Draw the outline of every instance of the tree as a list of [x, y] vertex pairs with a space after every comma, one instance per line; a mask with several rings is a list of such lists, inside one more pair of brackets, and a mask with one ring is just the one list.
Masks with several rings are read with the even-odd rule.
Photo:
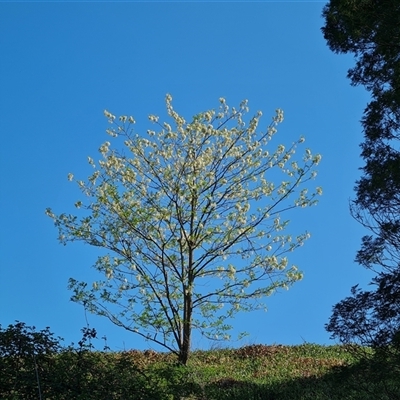
[[[379, 274], [371, 283], [378, 288], [374, 291], [352, 291], [352, 296], [337, 304], [327, 328], [336, 337], [362, 341], [367, 344], [363, 338], [369, 337], [369, 345], [387, 345], [387, 340], [381, 340], [382, 325], [393, 327], [388, 332], [394, 337], [399, 321], [393, 310], [399, 310], [398, 306], [391, 305], [391, 301], [400, 301], [389, 294], [396, 289], [400, 262], [400, 154], [398, 150], [400, 125], [400, 0], [331, 0], [323, 10], [325, 25], [322, 30], [329, 47], [336, 53], [353, 53], [356, 58], [356, 66], [347, 72], [353, 86], [362, 84], [371, 93], [372, 99], [364, 111], [362, 122], [365, 140], [361, 145], [361, 155], [365, 161], [365, 165], [362, 169], [363, 175], [356, 183], [356, 199], [350, 204], [351, 215], [372, 233], [363, 237], [361, 248], [357, 253], [356, 260], [359, 264]], [[351, 322], [350, 314], [363, 318], [363, 324]], [[381, 292], [379, 287], [392, 288]], [[370, 311], [380, 309], [378, 319], [376, 312]], [[366, 335], [366, 326], [371, 331]], [[387, 312], [382, 311], [386, 306]]]
[[[282, 144], [271, 154], [265, 149], [276, 132], [276, 126], [284, 119], [280, 109], [265, 133], [256, 131], [262, 112], [257, 113], [246, 126], [243, 117], [248, 110], [247, 101], [242, 102], [238, 110], [229, 108], [221, 97], [219, 109], [197, 114], [189, 124], [173, 108], [171, 95], [166, 96], [166, 108], [175, 128], [167, 123], [159, 123], [158, 116], [150, 115], [149, 119], [159, 130], [148, 130], [144, 136], [134, 133], [134, 117], [122, 116], [117, 119], [110, 112], [104, 111], [111, 127], [106, 131], [117, 143], [121, 137], [125, 151], [110, 150], [111, 143], [107, 141], [99, 148], [102, 158], [97, 165], [89, 156], [89, 163], [95, 170], [86, 182], [76, 181], [88, 201], [79, 201], [74, 205], [86, 213], [81, 217], [64, 214], [57, 216], [49, 209], [45, 210], [59, 228], [59, 240], [64, 244], [70, 241], [79, 241], [105, 249], [109, 252], [100, 256], [94, 266], [106, 279], [94, 283], [89, 290], [87, 283], [71, 279], [69, 285], [74, 294], [72, 300], [82, 304], [93, 313], [107, 317], [115, 324], [154, 342], [176, 354], [183, 365], [189, 358], [192, 328], [197, 329], [207, 337], [227, 339], [230, 327], [225, 321], [241, 310], [248, 311], [264, 307], [261, 298], [270, 295], [279, 288], [287, 288], [303, 276], [294, 265], [290, 267], [285, 253], [300, 247], [309, 236], [307, 232], [293, 238], [283, 232], [289, 223], [279, 217], [282, 212], [315, 204], [320, 188], [310, 195], [302, 185], [316, 175], [314, 168], [322, 158], [307, 149], [301, 164], [291, 160], [296, 148], [297, 142], [287, 149]], [[272, 177], [285, 179], [277, 187], [272, 183]]]
[[338, 336], [341, 342], [348, 344], [355, 342], [363, 346], [371, 346], [375, 348], [383, 348], [395, 343], [395, 349], [399, 350], [400, 341], [396, 344], [396, 339], [400, 339], [399, 335], [400, 319], [400, 273], [398, 270], [393, 273], [380, 273], [377, 277], [373, 278], [372, 283], [376, 288], [376, 290], [368, 291], [362, 291], [357, 285], [351, 288], [351, 292], [352, 296], [345, 299], [335, 305], [333, 314], [327, 327], [328, 332], [332, 332]]
[[[362, 168], [364, 175], [356, 184], [357, 199], [353, 203], [352, 214], [363, 223], [369, 224], [362, 214], [365, 209], [370, 216], [374, 216], [378, 210], [385, 221], [393, 221], [393, 209], [399, 207], [400, 168], [400, 155], [397, 150], [399, 137], [400, 120], [400, 0], [332, 0], [324, 7], [323, 14], [325, 24], [322, 31], [330, 49], [337, 53], [353, 53], [356, 58], [356, 65], [347, 72], [353, 86], [362, 84], [372, 94], [372, 100], [365, 109], [362, 124], [366, 141], [361, 145], [363, 157], [367, 164]], [[377, 222], [380, 230], [382, 226], [381, 216]]]
[[51, 372], [54, 368], [55, 364], [54, 356], [63, 348], [60, 344], [61, 337], [55, 338], [49, 327], [37, 332], [35, 327], [27, 326], [22, 322], [17, 321], [14, 325], [9, 325], [5, 330], [0, 324], [0, 391], [2, 398], [16, 398], [33, 399], [42, 398], [43, 389], [50, 386], [51, 378]]
[[323, 14], [325, 24], [322, 31], [330, 49], [337, 53], [351, 53], [355, 55], [356, 65], [347, 72], [353, 86], [362, 84], [372, 95], [373, 99], [365, 109], [363, 123], [366, 139], [373, 140], [398, 138], [398, 131], [400, 127], [400, 117], [399, 113], [400, 97], [399, 89], [400, 81], [400, 2], [396, 0], [332, 0], [324, 7]]
[[363, 291], [357, 285], [351, 288], [351, 295], [334, 306], [332, 315], [326, 329], [339, 339], [358, 360], [357, 365], [350, 368], [346, 365], [342, 369], [343, 377], [348, 380], [350, 376], [356, 394], [365, 393], [365, 398], [399, 399], [400, 388], [398, 380], [400, 369], [399, 357], [400, 349], [400, 269], [389, 272], [380, 272], [372, 281], [373, 290]]

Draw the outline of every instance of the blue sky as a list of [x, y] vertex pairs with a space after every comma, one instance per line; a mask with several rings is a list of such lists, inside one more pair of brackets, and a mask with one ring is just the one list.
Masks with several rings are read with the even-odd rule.
[[[69, 276], [90, 282], [98, 277], [91, 267], [97, 257], [96, 249], [73, 243], [64, 247], [58, 243], [56, 228], [44, 212], [49, 206], [57, 213], [74, 211], [74, 203], [79, 197], [79, 190], [66, 179], [69, 171], [82, 178], [88, 177], [87, 156], [97, 157], [97, 149], [107, 138], [105, 131], [108, 125], [102, 111], [106, 109], [118, 115], [133, 115], [137, 121], [137, 131], [148, 129], [147, 114], [164, 114], [165, 93], [172, 93], [175, 109], [187, 118], [203, 110], [218, 107], [218, 97], [225, 97], [229, 105], [237, 106], [242, 99], [249, 99], [250, 112], [263, 111], [262, 125], [267, 126], [277, 107], [284, 109], [285, 119], [278, 132], [277, 141], [287, 145], [304, 134], [308, 148], [323, 155], [315, 185], [322, 186], [324, 193], [318, 206], [300, 211], [293, 216], [288, 233], [309, 231], [312, 236], [303, 247], [291, 255], [290, 260], [305, 273], [304, 279], [289, 290], [267, 299], [269, 311], [238, 315], [233, 322], [236, 332], [246, 330], [251, 334], [241, 342], [223, 343], [230, 346], [253, 344], [299, 344], [304, 341], [322, 344], [333, 344], [324, 328], [331, 313], [332, 306], [349, 294], [351, 286], [358, 283], [365, 287], [372, 275], [353, 261], [365, 231], [349, 214], [348, 205], [363, 162], [359, 157], [362, 134], [359, 121], [370, 96], [361, 88], [351, 87], [345, 73], [354, 64], [351, 56], [335, 55], [327, 47], [321, 33], [323, 2], [298, 2], [189, 3], [0, 3], [0, 114], [0, 163], [1, 169], [0, 226], [0, 323], [3, 327], [18, 320], [41, 329], [48, 326], [68, 344], [80, 340], [80, 330], [86, 323], [83, 307], [69, 301], [71, 293], [66, 288]], [[87, 315], [90, 325], [107, 338], [111, 349], [147, 348], [154, 346], [98, 317]], [[213, 345], [196, 335], [192, 344], [196, 348], [207, 348]]]

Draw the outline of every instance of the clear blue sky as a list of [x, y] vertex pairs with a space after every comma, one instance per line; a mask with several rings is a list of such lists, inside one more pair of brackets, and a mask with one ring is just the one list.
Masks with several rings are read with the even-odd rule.
[[[78, 188], [66, 180], [69, 171], [83, 179], [89, 175], [87, 156], [97, 157], [97, 149], [107, 138], [105, 131], [108, 125], [102, 111], [106, 109], [118, 115], [133, 115], [143, 129], [147, 129], [147, 114], [163, 114], [165, 93], [172, 93], [176, 110], [188, 117], [206, 109], [217, 107], [219, 97], [225, 97], [229, 105], [238, 105], [242, 99], [249, 99], [250, 111], [263, 110], [265, 127], [278, 107], [285, 111], [285, 119], [277, 135], [281, 144], [289, 144], [301, 135], [305, 135], [307, 147], [323, 156], [315, 184], [323, 187], [324, 193], [317, 207], [299, 211], [292, 220], [288, 233], [309, 231], [312, 237], [303, 247], [292, 254], [290, 260], [304, 272], [304, 280], [266, 300], [270, 311], [239, 315], [233, 322], [236, 331], [246, 330], [251, 334], [242, 342], [224, 343], [233, 346], [258, 343], [269, 344], [332, 343], [323, 327], [331, 314], [332, 306], [350, 293], [350, 287], [358, 282], [365, 287], [372, 275], [353, 262], [365, 230], [349, 215], [348, 204], [363, 163], [359, 156], [362, 138], [360, 118], [370, 96], [363, 89], [351, 87], [345, 73], [353, 64], [352, 56], [334, 55], [327, 47], [321, 33], [323, 2], [298, 2], [190, 3], [0, 3], [0, 135], [1, 196], [0, 201], [0, 324], [4, 327], [18, 319], [41, 329], [48, 325], [56, 335], [64, 336], [65, 344], [81, 339], [80, 330], [86, 323], [83, 307], [69, 301], [71, 293], [66, 288], [69, 276], [90, 282], [99, 277], [91, 267], [96, 258], [96, 249], [73, 243], [64, 247], [57, 242], [57, 230], [44, 212], [49, 206], [57, 213], [74, 211], [74, 203], [79, 197]], [[98, 330], [99, 336], [106, 335], [111, 349], [146, 348], [153, 345], [97, 316], [88, 315], [89, 324]], [[194, 337], [194, 348], [211, 346], [207, 341]]]

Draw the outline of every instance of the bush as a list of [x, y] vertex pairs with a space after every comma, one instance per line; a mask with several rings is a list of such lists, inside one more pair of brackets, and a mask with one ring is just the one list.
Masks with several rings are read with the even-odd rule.
[[30, 327], [18, 321], [13, 325], [9, 325], [7, 329], [0, 328], [0, 398], [10, 400], [29, 400], [33, 399], [82, 400], [168, 400], [172, 398], [169, 393], [171, 384], [175, 389], [182, 383], [182, 377], [173, 367], [168, 375], [165, 370], [156, 367], [149, 368], [136, 362], [129, 352], [117, 353], [110, 353], [94, 351], [91, 342], [97, 335], [96, 330], [87, 327], [82, 329], [83, 337], [78, 343], [78, 348], [71, 345], [63, 348], [60, 344], [61, 338], [54, 338], [48, 327], [42, 331], [36, 332], [34, 327]]
[[8, 399], [25, 399], [23, 400], [37, 399], [42, 397], [42, 388], [47, 388], [49, 384], [52, 380], [51, 373], [55, 363], [54, 355], [61, 349], [59, 342], [60, 338], [54, 338], [48, 327], [36, 333], [35, 328], [27, 326], [22, 322], [16, 321], [15, 325], [9, 325], [7, 329], [3, 329], [0, 324], [0, 369], [2, 372], [0, 375], [0, 392], [1, 398]]

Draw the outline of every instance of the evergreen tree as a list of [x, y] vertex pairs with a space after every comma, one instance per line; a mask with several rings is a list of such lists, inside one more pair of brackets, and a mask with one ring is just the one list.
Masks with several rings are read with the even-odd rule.
[[[399, 328], [398, 323], [397, 306], [390, 307], [391, 302], [400, 300], [391, 294], [396, 285], [400, 262], [400, 153], [398, 149], [400, 136], [400, 0], [332, 0], [324, 7], [323, 14], [325, 24], [322, 31], [330, 49], [337, 53], [353, 53], [357, 64], [347, 72], [352, 85], [363, 85], [371, 94], [371, 100], [365, 109], [361, 120], [365, 139], [361, 146], [361, 155], [365, 162], [362, 177], [355, 183], [356, 198], [351, 204], [351, 214], [372, 233], [363, 237], [361, 248], [356, 255], [356, 261], [364, 267], [374, 270], [378, 275], [371, 283], [377, 286], [375, 291], [363, 292], [353, 287], [352, 296], [335, 305], [333, 314], [327, 328], [333, 335], [347, 341], [361, 341], [365, 344], [384, 345], [393, 337]], [[360, 318], [364, 321], [362, 326], [369, 329], [369, 340], [365, 341], [366, 330], [360, 331]], [[371, 311], [379, 309], [379, 317]], [[382, 325], [386, 335], [380, 334]], [[387, 312], [382, 311], [386, 306]]]

